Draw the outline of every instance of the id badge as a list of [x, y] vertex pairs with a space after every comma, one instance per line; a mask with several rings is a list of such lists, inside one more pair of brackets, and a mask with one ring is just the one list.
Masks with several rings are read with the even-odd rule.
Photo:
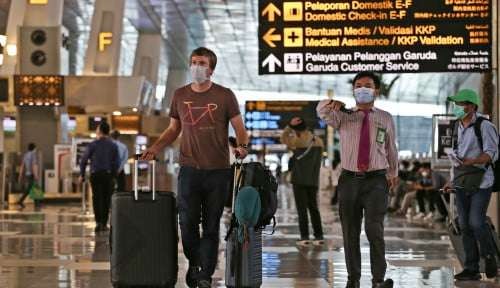
[[379, 128], [377, 129], [376, 142], [380, 144], [384, 144], [385, 143], [386, 133], [386, 129], [382, 128]]

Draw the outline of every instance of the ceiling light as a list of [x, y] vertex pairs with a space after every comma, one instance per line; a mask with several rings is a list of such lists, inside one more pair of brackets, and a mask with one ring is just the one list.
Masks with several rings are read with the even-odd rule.
[[134, 112], [138, 112], [138, 109], [134, 107], [135, 108], [132, 108], [133, 113]]
[[17, 54], [17, 48], [16, 44], [8, 44], [6, 47], [7, 55], [12, 56], [16, 56]]
[[122, 114], [122, 112], [120, 111], [115, 111], [111, 114], [114, 116], [121, 116]]
[[0, 46], [5, 47], [6, 45], [7, 40], [7, 36], [5, 35], [0, 35]]
[[90, 133], [90, 137], [92, 138], [96, 138], [97, 134], [96, 136], [96, 133]]
[[48, 0], [29, 0], [29, 4], [36, 5], [43, 5], [48, 4]]

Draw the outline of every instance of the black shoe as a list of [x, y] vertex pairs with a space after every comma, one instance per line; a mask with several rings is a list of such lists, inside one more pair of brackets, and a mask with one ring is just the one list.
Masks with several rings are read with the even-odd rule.
[[460, 273], [455, 275], [454, 278], [459, 281], [476, 281], [481, 279], [481, 276], [479, 272], [470, 271], [470, 270], [465, 269]]
[[198, 278], [197, 280], [200, 271], [200, 267], [196, 266], [190, 266], [186, 274], [186, 283], [190, 288], [194, 288], [198, 287]]
[[95, 233], [97, 233], [101, 231], [102, 231], [102, 229], [101, 224], [97, 224], [94, 230]]
[[211, 288], [211, 280], [203, 279], [204, 280], [199, 280], [198, 283], [198, 287], [201, 288]]
[[394, 283], [392, 279], [389, 278], [382, 282], [374, 283], [372, 285], [373, 288], [393, 288]]
[[349, 280], [347, 283], [346, 288], [360, 288], [360, 284], [359, 280]]
[[485, 257], [485, 273], [487, 278], [495, 278], [497, 275], [497, 269], [498, 271], [497, 263], [495, 257], [496, 256], [488, 255], [489, 256]]
[[387, 210], [388, 213], [393, 213], [397, 211], [399, 209], [394, 207], [389, 207]]

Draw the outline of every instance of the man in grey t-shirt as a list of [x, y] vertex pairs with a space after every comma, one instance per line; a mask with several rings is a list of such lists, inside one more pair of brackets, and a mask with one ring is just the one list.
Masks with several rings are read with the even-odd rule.
[[23, 194], [17, 203], [23, 209], [25, 206], [23, 202], [28, 195], [31, 188], [33, 184], [39, 180], [38, 171], [38, 167], [36, 151], [36, 145], [33, 143], [29, 143], [28, 147], [28, 151], [24, 154], [20, 169], [18, 182], [23, 184]]

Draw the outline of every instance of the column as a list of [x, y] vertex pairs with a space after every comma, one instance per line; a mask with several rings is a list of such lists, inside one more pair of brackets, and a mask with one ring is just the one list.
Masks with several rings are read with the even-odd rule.
[[89, 75], [110, 76], [117, 75], [119, 66], [121, 37], [123, 24], [125, 0], [96, 0], [94, 10], [91, 27], [91, 34], [89, 40], [85, 58], [84, 75]]
[[162, 38], [160, 34], [154, 34], [140, 33], [135, 54], [134, 64], [132, 76], [144, 76], [147, 81], [152, 85], [153, 89], [151, 96], [154, 99], [140, 99], [140, 105], [144, 110], [149, 111], [154, 108], [155, 90], [158, 80], [158, 72], [160, 60], [161, 47], [162, 43]]

